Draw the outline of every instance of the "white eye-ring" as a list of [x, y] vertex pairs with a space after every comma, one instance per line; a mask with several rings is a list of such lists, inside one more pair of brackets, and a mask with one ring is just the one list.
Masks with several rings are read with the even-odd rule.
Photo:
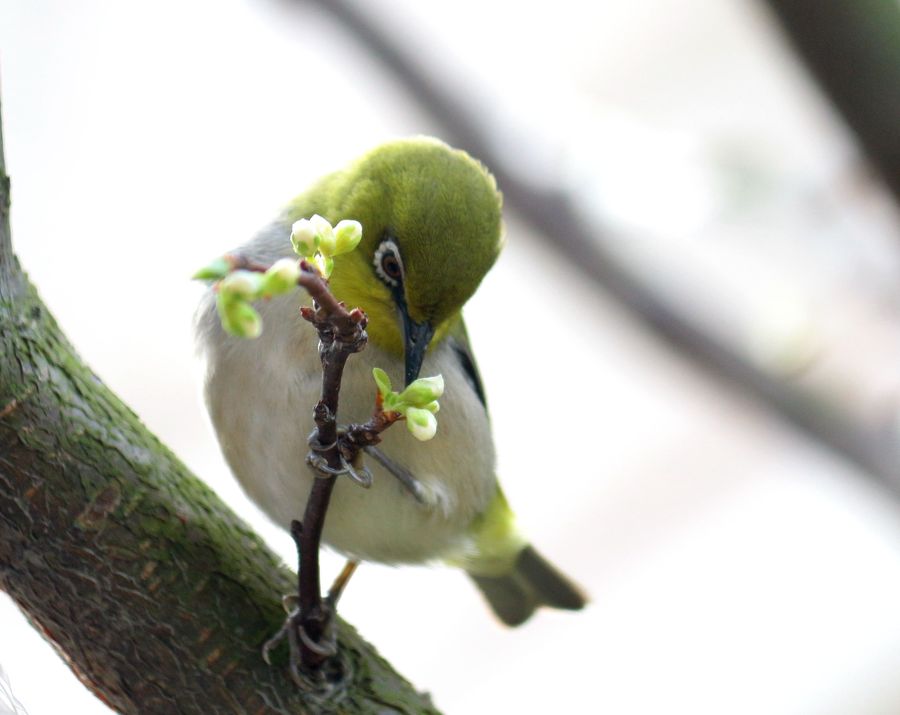
[[392, 239], [384, 239], [375, 251], [373, 263], [377, 274], [386, 284], [392, 287], [398, 287], [402, 282], [404, 274], [404, 270], [398, 247]]

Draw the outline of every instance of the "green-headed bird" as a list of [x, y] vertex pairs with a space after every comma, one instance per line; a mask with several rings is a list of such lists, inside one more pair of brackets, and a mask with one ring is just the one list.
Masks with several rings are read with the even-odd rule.
[[[344, 421], [365, 419], [371, 412], [376, 391], [372, 367], [383, 368], [395, 384], [408, 384], [420, 375], [443, 375], [445, 386], [437, 433], [431, 442], [419, 442], [403, 429], [388, 429], [379, 448], [364, 455], [375, 481], [369, 491], [338, 479], [324, 526], [323, 541], [350, 558], [394, 564], [441, 560], [466, 570], [506, 625], [522, 624], [540, 605], [579, 610], [586, 601], [580, 591], [539, 555], [520, 532], [495, 475], [495, 455], [483, 388], [460, 312], [498, 256], [502, 246], [501, 198], [492, 175], [470, 156], [431, 138], [415, 138], [382, 144], [340, 171], [326, 176], [289, 204], [281, 217], [237, 252], [265, 264], [293, 255], [289, 239], [293, 222], [319, 214], [331, 222], [353, 218], [362, 224], [363, 236], [357, 250], [335, 257], [330, 286], [337, 298], [368, 314], [369, 348], [347, 361], [339, 400]], [[265, 327], [258, 340], [241, 340], [222, 331], [210, 294], [198, 313], [197, 332], [207, 363], [205, 398], [225, 458], [249, 496], [274, 520], [285, 528], [303, 513], [313, 476], [305, 464], [306, 435], [312, 427], [312, 409], [321, 394], [321, 370], [315, 333], [299, 315], [296, 296], [283, 296], [257, 304]]]

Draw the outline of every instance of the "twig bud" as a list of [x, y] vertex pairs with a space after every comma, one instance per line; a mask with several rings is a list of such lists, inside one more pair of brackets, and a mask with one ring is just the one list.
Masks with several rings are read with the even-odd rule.
[[414, 381], [401, 392], [399, 396], [400, 400], [408, 404], [417, 408], [424, 408], [430, 403], [434, 401], [442, 395], [444, 390], [444, 381], [441, 375], [431, 377], [421, 378]]
[[300, 269], [296, 260], [288, 258], [277, 260], [263, 275], [261, 292], [264, 297], [269, 297], [289, 293], [296, 287], [300, 274]]
[[431, 439], [435, 436], [437, 428], [437, 420], [430, 410], [410, 407], [406, 411], [406, 416], [407, 426], [411, 434], [417, 439], [421, 441], [427, 441]]
[[245, 270], [237, 270], [227, 275], [219, 284], [219, 295], [225, 299], [235, 299], [252, 300], [258, 297], [263, 284], [262, 274], [257, 273]]
[[315, 233], [318, 249], [321, 254], [327, 257], [333, 256], [335, 252], [336, 242], [333, 226], [325, 218], [318, 214], [314, 214], [310, 219], [310, 224]]
[[333, 258], [327, 256], [320, 252], [312, 258], [312, 262], [323, 278], [328, 279], [333, 271], [334, 263]]
[[296, 253], [302, 257], [313, 256], [318, 249], [318, 239], [315, 228], [311, 223], [310, 219], [303, 218], [293, 223], [290, 240], [293, 248]]
[[227, 276], [231, 270], [231, 264], [224, 256], [216, 259], [206, 266], [198, 270], [192, 277], [193, 280], [215, 281], [220, 280]]
[[354, 220], [344, 219], [339, 222], [334, 229], [335, 243], [335, 248], [334, 255], [342, 254], [354, 250], [359, 243], [362, 237], [362, 227], [359, 221]]
[[262, 323], [260, 315], [249, 303], [239, 298], [230, 298], [220, 292], [217, 296], [217, 306], [224, 330], [234, 336], [246, 338], [256, 338], [262, 333]]

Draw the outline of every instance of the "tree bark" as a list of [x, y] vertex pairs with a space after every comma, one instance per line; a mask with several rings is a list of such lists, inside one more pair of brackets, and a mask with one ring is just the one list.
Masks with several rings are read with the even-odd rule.
[[339, 645], [354, 674], [340, 703], [321, 705], [300, 693], [287, 674], [286, 651], [273, 668], [262, 662], [261, 646], [285, 620], [279, 597], [294, 590], [296, 578], [205, 484], [196, 478], [80, 360], [26, 278], [12, 252], [9, 223], [9, 187], [0, 132], [0, 587], [10, 594], [88, 688], [118, 713], [145, 713], [435, 713], [428, 697], [415, 692], [348, 624], [339, 624]]

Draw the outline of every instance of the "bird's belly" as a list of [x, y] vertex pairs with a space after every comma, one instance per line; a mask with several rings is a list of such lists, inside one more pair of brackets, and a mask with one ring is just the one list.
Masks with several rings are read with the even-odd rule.
[[[415, 563], [458, 555], [467, 548], [466, 532], [473, 518], [485, 508], [494, 488], [492, 469], [475, 472], [452, 470], [455, 460], [439, 465], [439, 469], [424, 470], [422, 460], [397, 460], [415, 474], [425, 488], [427, 503], [423, 504], [393, 475], [370, 457], [364, 456], [365, 464], [373, 473], [373, 483], [369, 489], [362, 488], [346, 477], [339, 477], [334, 489], [325, 522], [323, 538], [328, 545], [350, 557], [387, 563]], [[305, 441], [302, 437], [293, 457], [294, 468], [275, 472], [277, 478], [264, 481], [244, 478], [247, 471], [236, 464], [234, 471], [250, 496], [274, 520], [287, 529], [292, 519], [302, 519], [313, 478], [304, 461], [306, 452]], [[402, 439], [414, 441], [401, 423], [391, 428]], [[385, 453], [395, 459], [389, 445], [381, 445]], [[433, 445], [415, 443], [414, 448], [425, 450]], [[255, 468], [266, 469], [266, 459]]]
[[[352, 483], [346, 478], [338, 478], [327, 513], [323, 536], [325, 543], [349, 557], [386, 563], [416, 563], [455, 555], [465, 549], [465, 532], [474, 514], [464, 508], [447, 512], [438, 505], [422, 505], [387, 471], [367, 460], [374, 477], [371, 489], [364, 489]], [[271, 518], [286, 528], [292, 519], [302, 519], [311, 484], [311, 476], [304, 464], [303, 473], [282, 482], [282, 488], [263, 487], [256, 481], [249, 482], [238, 477], [247, 492]], [[452, 498], [452, 487], [445, 490], [443, 496]]]
[[[419, 562], [457, 555], [466, 547], [466, 531], [474, 517], [486, 507], [495, 490], [493, 446], [486, 412], [466, 379], [451, 349], [438, 346], [426, 359], [422, 375], [444, 374], [446, 388], [438, 418], [438, 433], [429, 443], [415, 440], [401, 421], [384, 433], [380, 449], [393, 460], [405, 466], [424, 486], [427, 504], [422, 504], [389, 472], [370, 457], [363, 456], [375, 479], [370, 489], [361, 488], [344, 476], [338, 478], [327, 515], [323, 535], [327, 544], [351, 557], [390, 563]], [[305, 462], [308, 434], [313, 429], [312, 409], [319, 398], [321, 375], [312, 335], [301, 350], [288, 351], [281, 346], [252, 345], [253, 340], [235, 345], [233, 351], [206, 355], [210, 363], [205, 394], [225, 459], [249, 496], [275, 521], [287, 529], [292, 519], [302, 519], [313, 477]], [[376, 389], [370, 373], [374, 364], [384, 368], [396, 384], [402, 384], [402, 362], [370, 347], [347, 362], [339, 404], [339, 423], [364, 421], [372, 411]], [[258, 359], [249, 360], [235, 352], [253, 347]]]

